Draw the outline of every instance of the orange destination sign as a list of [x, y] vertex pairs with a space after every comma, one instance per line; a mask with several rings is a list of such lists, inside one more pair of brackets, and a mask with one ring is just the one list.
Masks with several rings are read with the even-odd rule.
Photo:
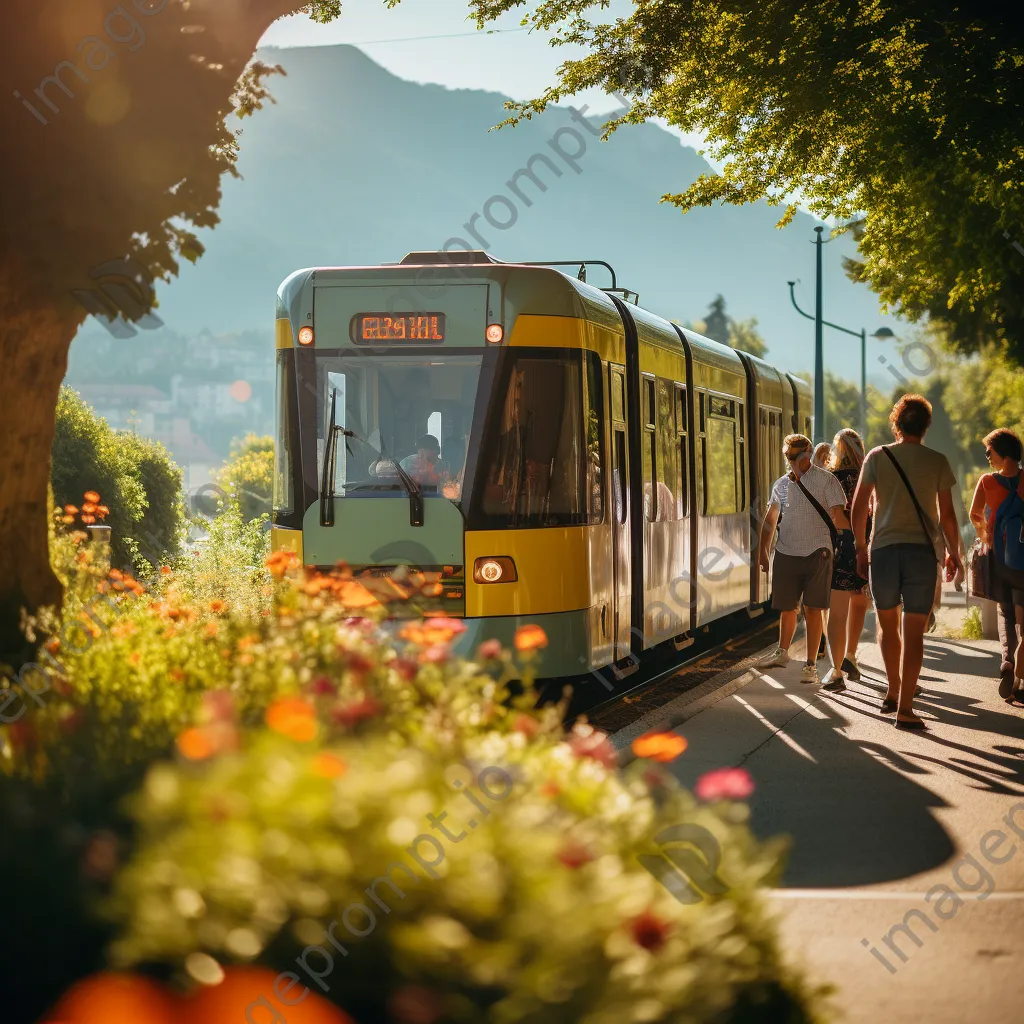
[[444, 340], [445, 328], [445, 315], [441, 313], [390, 314], [380, 313], [357, 314], [353, 319], [352, 328], [352, 339], [358, 343], [382, 340], [414, 342], [438, 342]]

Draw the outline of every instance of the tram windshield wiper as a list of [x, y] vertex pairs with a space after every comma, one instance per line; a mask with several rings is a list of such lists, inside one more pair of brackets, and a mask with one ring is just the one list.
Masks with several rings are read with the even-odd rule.
[[410, 509], [410, 524], [414, 527], [422, 527], [424, 520], [424, 510], [422, 494], [420, 487], [397, 460], [390, 458], [381, 436], [381, 453], [394, 467], [398, 477], [409, 497]]

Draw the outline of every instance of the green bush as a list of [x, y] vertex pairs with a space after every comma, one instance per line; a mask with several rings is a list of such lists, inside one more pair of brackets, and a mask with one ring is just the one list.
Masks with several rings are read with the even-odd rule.
[[177, 554], [185, 523], [185, 511], [181, 494], [182, 474], [161, 444], [124, 432], [113, 431], [71, 387], [63, 386], [58, 399], [51, 479], [56, 504], [80, 506], [84, 492], [96, 491], [110, 512], [104, 523], [111, 527], [112, 561], [117, 566], [141, 568]]
[[255, 519], [271, 511], [273, 470], [273, 437], [250, 434], [240, 440], [232, 441], [230, 459], [216, 474], [216, 483], [238, 500], [245, 520]]
[[[326, 994], [363, 1022], [387, 1020], [396, 1002], [415, 1000], [459, 1024], [669, 1024], [809, 1024], [823, 1020], [821, 997], [783, 959], [762, 886], [778, 881], [783, 845], [758, 843], [747, 827], [747, 807], [705, 787], [691, 796], [658, 761], [679, 753], [679, 737], [659, 736], [621, 773], [608, 738], [585, 723], [563, 730], [564, 704], [537, 709], [529, 675], [534, 650], [547, 642], [539, 626], [523, 626], [511, 652], [489, 642], [471, 663], [451, 653], [463, 623], [442, 618], [386, 624], [387, 603], [430, 588], [413, 574], [373, 582], [296, 570], [288, 553], [277, 552], [258, 565], [265, 539], [231, 502], [196, 553], [182, 556], [141, 585], [102, 568], [77, 530], [60, 546], [71, 596], [65, 615], [81, 620], [90, 573], [107, 604], [83, 651], [49, 643], [60, 666], [45, 704], [0, 731], [0, 811], [7, 829], [0, 843], [0, 872], [19, 883], [6, 896], [22, 948], [45, 949], [55, 920], [61, 921], [61, 957], [12, 958], [0, 974], [10, 1020], [30, 1024], [80, 973], [103, 966], [144, 968], [188, 986], [209, 977], [211, 959], [287, 970], [332, 927], [349, 952], [334, 956]], [[719, 888], [697, 903], [679, 903], [639, 860], [661, 853], [654, 837], [672, 825], [690, 825], [720, 849]], [[442, 810], [448, 813], [442, 858], [429, 840]], [[354, 902], [377, 910], [372, 935], [355, 912]], [[404, 867], [374, 889], [386, 910], [366, 890], [399, 861]], [[512, 679], [526, 680], [517, 697], [508, 688]]]

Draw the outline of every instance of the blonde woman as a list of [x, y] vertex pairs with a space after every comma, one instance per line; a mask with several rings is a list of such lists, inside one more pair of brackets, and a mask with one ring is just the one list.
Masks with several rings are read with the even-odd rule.
[[[833, 570], [827, 632], [828, 643], [833, 669], [826, 681], [826, 687], [833, 691], [845, 690], [844, 673], [857, 682], [861, 677], [856, 654], [870, 600], [868, 580], [857, 574], [855, 549], [852, 530], [839, 532], [839, 548]], [[863, 440], [853, 428], [843, 428], [835, 435], [826, 467], [840, 483], [846, 497], [845, 513], [848, 517], [865, 455]], [[871, 519], [869, 515], [867, 531], [870, 535]]]

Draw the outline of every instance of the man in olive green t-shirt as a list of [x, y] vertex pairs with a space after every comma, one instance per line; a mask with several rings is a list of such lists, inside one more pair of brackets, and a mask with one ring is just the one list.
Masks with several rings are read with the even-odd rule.
[[[897, 712], [897, 728], [922, 729], [925, 723], [913, 712], [912, 703], [923, 659], [923, 636], [935, 599], [938, 567], [945, 547], [945, 578], [951, 581], [960, 567], [958, 525], [951, 492], [956, 480], [945, 455], [923, 446], [923, 438], [931, 423], [931, 404], [920, 395], [904, 395], [893, 408], [889, 421], [897, 443], [871, 450], [863, 464], [851, 511], [859, 575], [868, 576], [881, 632], [880, 644], [889, 687], [881, 708], [883, 713]], [[866, 522], [873, 495], [875, 508], [869, 554], [865, 541]], [[913, 491], [921, 510], [920, 516], [900, 469]]]

